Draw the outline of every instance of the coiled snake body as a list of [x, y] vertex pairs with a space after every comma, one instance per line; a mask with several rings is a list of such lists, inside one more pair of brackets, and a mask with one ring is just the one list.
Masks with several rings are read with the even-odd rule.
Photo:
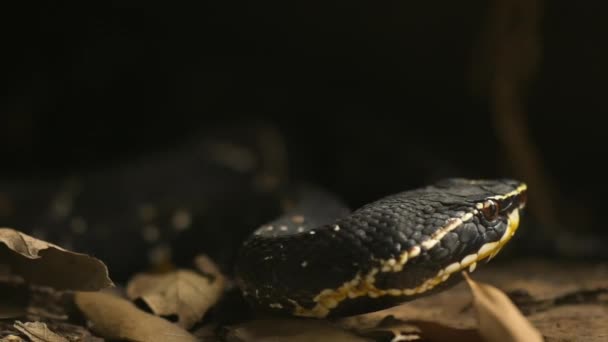
[[206, 140], [191, 148], [136, 161], [123, 167], [113, 167], [83, 176], [70, 182], [38, 181], [0, 183], [0, 226], [12, 227], [70, 249], [91, 254], [106, 262], [114, 279], [125, 280], [135, 272], [143, 271], [147, 264], [186, 263], [197, 253], [207, 253], [225, 269], [234, 268], [236, 280], [246, 299], [256, 308], [280, 314], [320, 318], [361, 313], [384, 308], [441, 290], [459, 280], [459, 270], [473, 270], [480, 260], [491, 258], [508, 242], [518, 228], [520, 211], [525, 205], [526, 184], [513, 180], [482, 180], [448, 179], [429, 186], [389, 196], [351, 212], [332, 196], [322, 191], [304, 191], [296, 206], [279, 218], [260, 227], [249, 236], [252, 227], [279, 213], [276, 193], [260, 187], [255, 172], [245, 172], [247, 165], [225, 163], [226, 147], [213, 154]]

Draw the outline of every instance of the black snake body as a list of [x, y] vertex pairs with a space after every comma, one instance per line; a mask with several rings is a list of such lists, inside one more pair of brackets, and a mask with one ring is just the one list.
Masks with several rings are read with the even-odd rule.
[[[74, 250], [91, 254], [106, 262], [114, 279], [125, 279], [133, 272], [141, 271], [149, 263], [177, 259], [190, 260], [195, 253], [208, 253], [229, 271], [234, 267], [236, 280], [246, 298], [256, 308], [276, 313], [317, 318], [346, 315], [377, 310], [442, 289], [458, 279], [457, 271], [475, 268], [476, 262], [496, 254], [513, 234], [519, 222], [519, 212], [525, 204], [526, 185], [514, 180], [475, 181], [460, 179], [447, 180], [431, 186], [395, 194], [371, 203], [351, 213], [336, 197], [308, 185], [294, 197], [298, 203], [285, 213], [281, 208], [284, 197], [277, 187], [264, 185], [249, 165], [227, 163], [222, 154], [210, 153], [207, 142], [187, 150], [139, 161], [125, 167], [111, 168], [64, 182], [40, 181], [24, 183], [9, 182], [0, 184], [0, 226], [12, 227]], [[225, 147], [222, 153], [237, 153]], [[262, 225], [270, 217], [277, 217], [281, 217]]]

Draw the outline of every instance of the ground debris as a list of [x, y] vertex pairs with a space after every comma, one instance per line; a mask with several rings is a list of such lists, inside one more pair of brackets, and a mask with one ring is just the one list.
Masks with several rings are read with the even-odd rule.
[[217, 303], [223, 293], [225, 284], [224, 277], [217, 268], [207, 268], [207, 272], [213, 272], [209, 278], [190, 270], [181, 269], [161, 274], [139, 274], [132, 278], [127, 287], [127, 292], [129, 299], [134, 300], [140, 297], [156, 315], [166, 316], [177, 315], [179, 325], [184, 328], [189, 328], [199, 321], [211, 307]]
[[23, 323], [19, 321], [15, 321], [14, 327], [22, 333], [26, 335], [32, 342], [68, 342], [67, 339], [57, 334], [49, 329], [45, 323], [39, 322], [29, 322]]
[[184, 342], [197, 341], [197, 339], [187, 331], [172, 323], [162, 318], [152, 315], [140, 310], [129, 301], [112, 295], [100, 292], [79, 292], [74, 295], [77, 306], [92, 324], [92, 330], [108, 339], [121, 340], [155, 342]]
[[[331, 321], [250, 318], [226, 323], [218, 322], [215, 309], [202, 321], [205, 325], [193, 325], [190, 332], [167, 320], [142, 311], [127, 299], [108, 294], [109, 290], [117, 290], [121, 287], [106, 289], [102, 292], [77, 292], [75, 296], [48, 287], [30, 286], [26, 283], [1, 285], [18, 292], [4, 292], [8, 295], [0, 298], [0, 308], [6, 306], [8, 315], [0, 323], [0, 341], [30, 341], [26, 335], [14, 327], [11, 319], [26, 322], [43, 322], [55, 334], [70, 341], [103, 341], [97, 334], [106, 338], [154, 341], [219, 341], [297, 341], [301, 340], [376, 341], [404, 340], [437, 342], [459, 340], [478, 342], [485, 341], [478, 314], [479, 310], [475, 295], [465, 281], [448, 290], [383, 311]], [[486, 309], [501, 313], [493, 323], [503, 324], [504, 329], [514, 329], [520, 325], [512, 323], [523, 319], [542, 334], [545, 341], [605, 341], [608, 335], [608, 269], [607, 265], [575, 264], [565, 265], [551, 261], [523, 260], [519, 262], [502, 263], [498, 262], [475, 273], [475, 283], [484, 287], [490, 285], [501, 293], [503, 304], [512, 302], [523, 315], [516, 319], [505, 316], [508, 309], [491, 301]], [[229, 281], [215, 269], [209, 258], [195, 261], [206, 287]], [[189, 278], [174, 275], [173, 280], [165, 290], [175, 287], [176, 292], [173, 297], [170, 290], [161, 297], [165, 300], [190, 298], [178, 290], [183, 286], [189, 287]], [[244, 309], [240, 301], [228, 302], [228, 307], [220, 310], [235, 316]], [[83, 319], [80, 310], [85, 314], [90, 324]], [[223, 302], [214, 303], [218, 310]], [[192, 297], [198, 293], [194, 285]], [[74, 314], [74, 301], [78, 309]], [[21, 294], [14, 297], [10, 293]], [[511, 336], [505, 333], [500, 336]]]

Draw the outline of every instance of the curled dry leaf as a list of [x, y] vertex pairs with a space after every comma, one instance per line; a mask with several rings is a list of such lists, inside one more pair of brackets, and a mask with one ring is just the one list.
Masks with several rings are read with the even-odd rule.
[[39, 322], [29, 322], [23, 323], [19, 321], [15, 321], [14, 327], [22, 333], [26, 335], [32, 342], [68, 342], [67, 339], [55, 333], [48, 328], [45, 323]]
[[462, 272], [471, 290], [473, 297], [473, 304], [477, 312], [479, 333], [488, 341], [505, 342], [540, 342], [545, 341], [540, 333], [521, 313], [508, 297], [500, 290], [490, 285], [473, 281], [467, 273]]
[[141, 341], [152, 342], [193, 342], [198, 340], [187, 331], [176, 325], [171, 323], [164, 319], [147, 313], [140, 310], [129, 301], [112, 295], [101, 292], [77, 292], [75, 295], [75, 302], [77, 306], [83, 313], [93, 324], [93, 329], [99, 334], [108, 339], [115, 340]]
[[127, 287], [127, 294], [130, 300], [141, 298], [156, 315], [177, 315], [179, 325], [185, 328], [189, 328], [199, 321], [211, 307], [217, 303], [223, 293], [225, 285], [225, 279], [214, 264], [208, 260], [204, 272], [211, 275], [206, 277], [189, 270], [178, 270], [164, 274], [138, 274], [129, 283]]
[[370, 340], [356, 335], [340, 328], [335, 325], [325, 321], [286, 319], [268, 319], [266, 320], [257, 320], [230, 327], [226, 340], [230, 342], [308, 342], [323, 341], [346, 342], [369, 342]]
[[0, 264], [8, 265], [12, 273], [31, 283], [44, 286], [49, 286], [58, 290], [96, 291], [114, 285], [109, 277], [107, 267], [99, 260], [88, 255], [69, 251], [50, 243], [35, 238], [10, 228], [0, 228]]

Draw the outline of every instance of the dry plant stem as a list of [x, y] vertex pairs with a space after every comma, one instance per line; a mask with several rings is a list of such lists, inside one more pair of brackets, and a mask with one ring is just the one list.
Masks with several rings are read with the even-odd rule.
[[554, 202], [555, 195], [549, 176], [544, 170], [539, 153], [529, 137], [525, 104], [526, 83], [533, 78], [539, 63], [541, 54], [541, 40], [539, 26], [542, 16], [542, 0], [495, 0], [489, 16], [489, 23], [486, 45], [490, 50], [489, 63], [493, 67], [490, 88], [493, 114], [497, 133], [515, 170], [530, 185], [530, 206], [543, 227], [556, 227], [558, 222]]

